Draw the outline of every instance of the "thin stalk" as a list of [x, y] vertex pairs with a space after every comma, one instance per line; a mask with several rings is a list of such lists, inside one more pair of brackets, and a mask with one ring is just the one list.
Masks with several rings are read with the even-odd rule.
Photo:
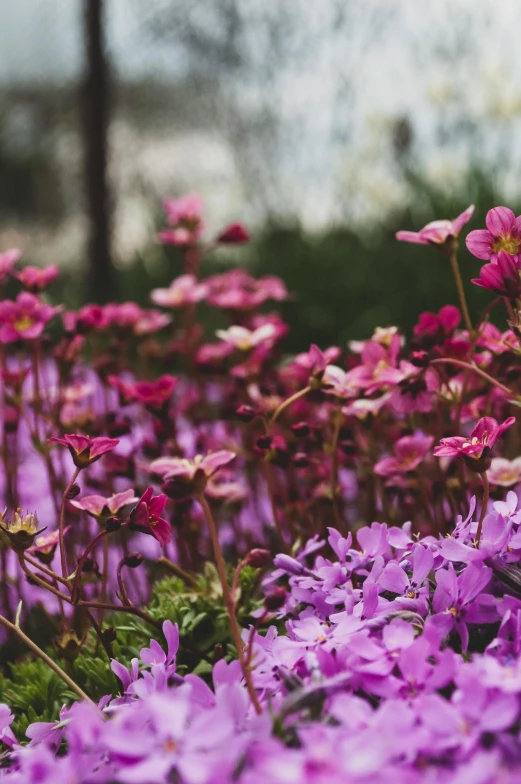
[[483, 483], [483, 496], [482, 505], [478, 527], [476, 535], [476, 547], [479, 548], [480, 541], [482, 532], [483, 521], [485, 516], [488, 504], [489, 498], [489, 483], [487, 475], [485, 471], [480, 473], [481, 478]]
[[284, 410], [294, 402], [299, 399], [303, 397], [311, 391], [311, 387], [309, 385], [295, 393], [280, 404], [271, 417], [270, 424], [274, 424], [277, 419]]
[[227, 581], [225, 564], [220, 544], [216, 525], [209, 505], [203, 493], [195, 497], [203, 510], [208, 525], [213, 547], [214, 555], [229, 619], [232, 636], [237, 651], [238, 657], [252, 703], [257, 714], [261, 714], [262, 712], [249, 670], [244, 659], [244, 649], [237, 620], [235, 609], [235, 603], [231, 594]]
[[157, 563], [164, 566], [174, 574], [180, 578], [185, 582], [189, 584], [194, 588], [198, 589], [199, 587], [196, 579], [189, 573], [178, 566], [170, 560], [164, 556], [162, 556], [157, 559]]
[[62, 576], [67, 578], [67, 563], [64, 540], [64, 529], [65, 509], [69, 493], [76, 480], [78, 477], [81, 470], [80, 468], [76, 468], [72, 477], [64, 491], [60, 510], [59, 523], [59, 543], [61, 563]]
[[95, 706], [95, 704], [87, 694], [69, 677], [65, 671], [40, 648], [23, 632], [17, 624], [13, 624], [4, 617], [0, 615], [0, 624], [15, 634], [64, 681], [67, 686], [81, 699]]
[[449, 258], [456, 285], [465, 323], [471, 339], [474, 337], [474, 331], [470, 317], [467, 303], [457, 257], [457, 246], [454, 244], [449, 253]]
[[104, 529], [98, 532], [86, 548], [77, 565], [72, 588], [72, 602], [75, 604], [78, 598], [79, 586], [83, 567], [88, 557], [98, 542], [108, 533], [106, 529]]
[[440, 358], [431, 360], [431, 364], [450, 364], [464, 368], [474, 372], [479, 375], [493, 385], [500, 389], [511, 397], [517, 399], [519, 399], [517, 395], [513, 392], [509, 388], [502, 384], [484, 371], [475, 365], [461, 360], [449, 358]]

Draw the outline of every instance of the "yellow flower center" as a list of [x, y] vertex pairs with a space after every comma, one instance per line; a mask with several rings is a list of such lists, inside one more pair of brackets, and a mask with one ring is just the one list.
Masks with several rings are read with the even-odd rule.
[[494, 252], [497, 253], [501, 250], [503, 250], [512, 255], [518, 254], [519, 244], [519, 240], [509, 235], [501, 237], [494, 243], [493, 248]]
[[21, 332], [26, 330], [33, 326], [34, 322], [32, 318], [26, 315], [21, 317], [14, 321], [14, 326], [17, 331]]

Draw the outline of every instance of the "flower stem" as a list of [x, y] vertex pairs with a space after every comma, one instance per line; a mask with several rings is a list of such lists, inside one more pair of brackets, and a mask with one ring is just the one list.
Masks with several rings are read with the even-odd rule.
[[457, 252], [456, 245], [454, 245], [449, 252], [449, 258], [457, 289], [465, 323], [471, 339], [474, 337], [474, 331], [470, 317], [467, 303], [457, 257]]
[[81, 699], [93, 705], [96, 705], [91, 699], [65, 672], [58, 664], [54, 661], [26, 635], [24, 633], [17, 624], [12, 623], [0, 615], [0, 624], [15, 634], [64, 681], [67, 686]]
[[488, 504], [489, 498], [489, 483], [487, 475], [485, 471], [480, 474], [483, 484], [483, 496], [482, 505], [478, 527], [476, 535], [476, 547], [479, 548], [480, 541], [482, 532], [483, 521], [485, 516]]
[[511, 397], [517, 399], [518, 399], [514, 392], [472, 363], [468, 363], [461, 360], [449, 358], [440, 358], [431, 360], [431, 365], [440, 364], [450, 364], [464, 368], [474, 372], [482, 377], [490, 383], [500, 389]]
[[295, 393], [288, 398], [280, 404], [271, 417], [270, 424], [274, 424], [277, 419], [284, 410], [294, 402], [299, 399], [303, 397], [310, 391], [311, 391], [311, 387], [309, 385]]
[[59, 541], [62, 576], [67, 578], [67, 562], [64, 541], [64, 524], [66, 503], [71, 489], [79, 475], [81, 468], [76, 468], [72, 477], [63, 494], [60, 511], [59, 522]]
[[252, 703], [257, 714], [261, 714], [261, 709], [251, 676], [251, 673], [244, 660], [244, 649], [236, 616], [235, 607], [235, 603], [230, 591], [227, 580], [225, 564], [218, 536], [217, 528], [209, 505], [203, 493], [195, 497], [203, 510], [209, 529], [213, 547], [214, 555], [229, 619], [232, 636], [237, 652], [238, 657]]

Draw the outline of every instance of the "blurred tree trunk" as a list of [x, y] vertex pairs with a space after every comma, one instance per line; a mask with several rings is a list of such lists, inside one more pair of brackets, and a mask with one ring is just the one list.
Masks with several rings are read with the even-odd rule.
[[84, 36], [86, 59], [83, 114], [84, 118], [84, 171], [88, 219], [89, 223], [87, 291], [89, 297], [97, 301], [107, 301], [116, 295], [116, 272], [111, 260], [111, 238], [110, 197], [107, 176], [107, 136], [109, 120], [109, 68], [105, 48], [103, 25], [103, 0], [84, 0]]

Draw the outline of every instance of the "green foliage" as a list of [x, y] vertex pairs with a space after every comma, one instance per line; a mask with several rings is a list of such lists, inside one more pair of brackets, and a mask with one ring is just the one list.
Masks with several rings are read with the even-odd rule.
[[[180, 643], [177, 668], [180, 673], [193, 672], [209, 680], [213, 664], [224, 655], [229, 659], [235, 655], [217, 572], [213, 564], [206, 564], [203, 573], [185, 581], [177, 576], [165, 578], [155, 584], [149, 604], [145, 609], [151, 618], [160, 622], [168, 620], [179, 625]], [[8, 704], [15, 715], [14, 730], [18, 738], [23, 739], [27, 727], [31, 722], [56, 720], [62, 705], [76, 699], [59, 677], [43, 663], [9, 640], [0, 653], [4, 667], [0, 679], [0, 701]], [[117, 695], [120, 683], [111, 671], [108, 657], [93, 632], [89, 632], [77, 658], [70, 663], [58, 658], [56, 651], [39, 639], [49, 656], [54, 657], [79, 686], [96, 701], [106, 694]], [[113, 657], [126, 666], [155, 638], [164, 647], [165, 641], [161, 631], [138, 617], [119, 611], [108, 618], [104, 627], [110, 626], [116, 631], [116, 639], [112, 646]], [[251, 612], [260, 604], [255, 595], [259, 574], [258, 570], [247, 567], [242, 570], [239, 583], [238, 606], [238, 620], [245, 627], [252, 622]], [[37, 613], [33, 613], [29, 623], [32, 630], [48, 626], [48, 619], [43, 616], [38, 620]], [[229, 577], [230, 583], [234, 572], [230, 568]]]

